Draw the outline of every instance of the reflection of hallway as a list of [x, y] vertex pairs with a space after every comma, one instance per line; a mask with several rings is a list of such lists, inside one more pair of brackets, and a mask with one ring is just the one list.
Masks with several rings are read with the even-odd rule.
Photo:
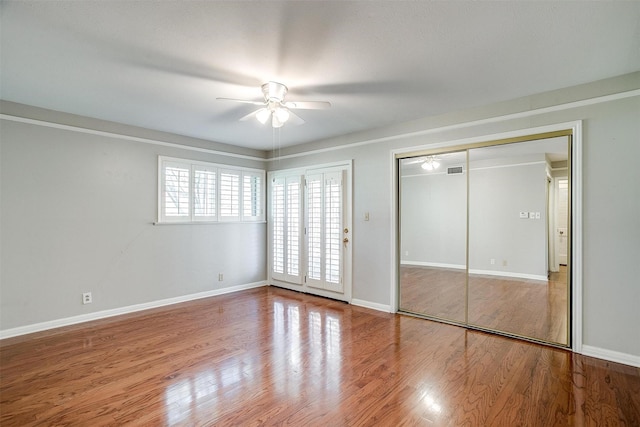
[[[561, 272], [551, 274], [548, 282], [482, 275], [469, 275], [469, 323], [476, 326], [556, 343], [567, 344], [567, 291], [566, 266], [561, 266]], [[464, 290], [465, 271], [424, 267], [413, 267], [402, 266], [400, 272], [400, 308], [404, 311], [428, 315], [454, 321], [464, 322], [465, 295]]]

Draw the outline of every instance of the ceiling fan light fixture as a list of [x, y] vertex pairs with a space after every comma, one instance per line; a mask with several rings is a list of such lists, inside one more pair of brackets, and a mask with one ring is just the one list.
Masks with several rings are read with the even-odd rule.
[[272, 127], [275, 128], [279, 128], [283, 126], [285, 122], [281, 122], [278, 118], [276, 114], [273, 114], [272, 117]]
[[431, 171], [436, 169], [440, 166], [440, 162], [434, 157], [436, 156], [428, 156], [423, 163], [422, 162], [421, 168], [427, 171]]
[[283, 124], [290, 118], [290, 114], [287, 108], [283, 107], [279, 107], [274, 110], [274, 116], [277, 117], [278, 121]]
[[271, 116], [271, 112], [270, 110], [266, 108], [262, 108], [256, 113], [256, 117], [259, 122], [263, 124], [264, 124], [268, 121], [270, 116]]

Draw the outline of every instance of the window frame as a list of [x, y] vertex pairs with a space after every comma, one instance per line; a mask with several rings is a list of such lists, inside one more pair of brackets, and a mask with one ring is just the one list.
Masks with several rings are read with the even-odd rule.
[[[261, 169], [243, 167], [186, 159], [164, 156], [158, 156], [158, 175], [157, 224], [193, 224], [266, 222], [266, 171]], [[187, 214], [179, 216], [167, 215], [166, 190], [166, 167], [175, 167], [189, 170], [188, 185], [188, 199]], [[213, 215], [196, 215], [196, 190], [196, 171], [205, 171], [216, 174], [214, 182], [215, 188], [212, 193], [216, 199], [213, 207], [215, 211]], [[232, 206], [234, 199], [237, 205], [237, 215], [228, 216], [222, 215], [222, 207], [229, 196], [223, 194], [221, 187], [221, 174], [229, 174], [238, 176], [238, 188], [231, 196]], [[245, 176], [258, 178], [253, 182], [252, 194], [245, 201], [244, 186]], [[244, 205], [248, 200], [252, 205], [249, 211], [257, 215], [243, 215], [245, 211]]]

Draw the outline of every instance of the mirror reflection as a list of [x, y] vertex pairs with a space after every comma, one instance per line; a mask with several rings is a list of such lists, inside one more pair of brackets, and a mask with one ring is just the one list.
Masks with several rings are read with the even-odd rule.
[[[568, 295], [566, 268], [567, 261], [566, 248], [568, 194], [567, 167], [568, 144], [567, 137], [469, 149], [469, 234], [468, 323], [485, 328], [560, 344], [567, 344]], [[560, 240], [565, 243], [564, 256], [561, 249]]]
[[466, 266], [466, 221], [467, 211], [466, 180], [466, 151], [404, 159], [400, 160], [400, 249], [401, 253], [399, 302], [401, 310], [457, 322], [465, 322]]
[[569, 245], [570, 189], [568, 160], [570, 149], [568, 136], [490, 146], [434, 155], [412, 157], [399, 160], [399, 252], [399, 307], [402, 311], [565, 346], [569, 345]]

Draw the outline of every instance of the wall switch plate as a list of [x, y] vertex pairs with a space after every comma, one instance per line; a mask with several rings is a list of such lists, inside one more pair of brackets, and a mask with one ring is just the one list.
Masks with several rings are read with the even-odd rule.
[[541, 217], [541, 216], [540, 212], [535, 212], [535, 219], [540, 219]]
[[525, 219], [529, 217], [529, 213], [527, 212], [521, 212], [520, 211], [519, 216], [521, 219]]
[[364, 221], [369, 221], [370, 218], [369, 213], [370, 212], [365, 212], [364, 215]]
[[91, 292], [87, 292], [82, 294], [82, 303], [84, 304], [88, 304], [92, 303], [92, 294]]
[[535, 219], [535, 212], [529, 212], [529, 219]]
[[219, 273], [218, 277], [218, 281], [223, 281], [223, 273]]

